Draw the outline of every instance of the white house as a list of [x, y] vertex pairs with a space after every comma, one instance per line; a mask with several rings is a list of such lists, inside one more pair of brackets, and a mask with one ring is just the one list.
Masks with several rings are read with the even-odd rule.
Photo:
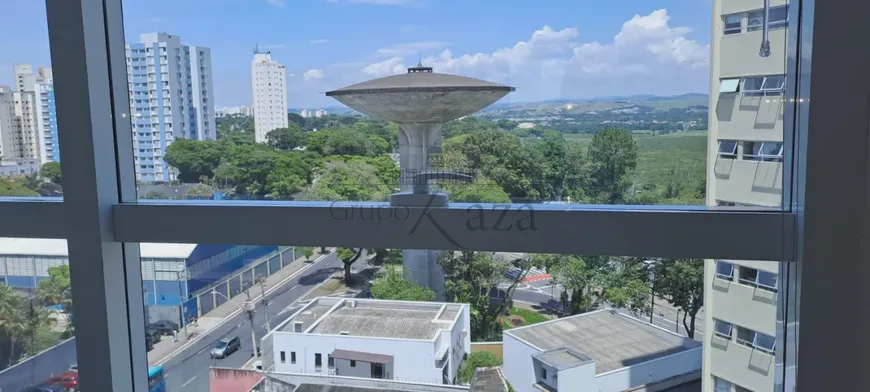
[[267, 372], [313, 374], [328, 374], [340, 376], [373, 378], [436, 384], [452, 384], [456, 382], [459, 366], [471, 349], [469, 308], [467, 304], [320, 297], [312, 301], [263, 338], [263, 369]]
[[701, 343], [681, 336], [637, 319], [606, 309], [504, 331], [503, 340], [504, 373], [513, 388], [518, 392], [559, 391], [584, 392], [611, 392], [631, 390], [660, 391], [698, 380], [700, 376], [702, 353]]

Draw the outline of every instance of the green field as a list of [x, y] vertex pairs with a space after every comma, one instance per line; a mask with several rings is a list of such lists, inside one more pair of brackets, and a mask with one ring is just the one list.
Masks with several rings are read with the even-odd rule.
[[[692, 131], [654, 136], [638, 135], [641, 131], [634, 136], [638, 146], [639, 154], [637, 168], [634, 177], [635, 182], [640, 184], [651, 183], [661, 186], [667, 182], [670, 170], [675, 167], [679, 175], [687, 185], [694, 186], [699, 185], [705, 173], [707, 140], [707, 131]], [[585, 134], [565, 134], [566, 139], [585, 145], [591, 142], [593, 135]]]

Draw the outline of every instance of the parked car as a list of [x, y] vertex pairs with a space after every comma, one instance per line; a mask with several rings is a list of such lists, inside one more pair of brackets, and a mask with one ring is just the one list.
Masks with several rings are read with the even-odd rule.
[[169, 320], [162, 320], [149, 324], [147, 327], [155, 330], [159, 332], [163, 335], [172, 335], [173, 331], [179, 331], [179, 324]]
[[237, 336], [232, 338], [227, 338], [221, 339], [216, 342], [214, 347], [210, 352], [210, 356], [213, 358], [224, 358], [236, 351], [238, 351], [240, 347], [240, 340]]
[[147, 327], [146, 326], [145, 333], [146, 331], [146, 336], [151, 336], [152, 340], [152, 344], [160, 341], [162, 334], [163, 333], [153, 328]]
[[20, 390], [17, 392], [66, 392], [66, 389], [62, 386], [54, 384], [43, 384], [45, 385], [34, 386], [30, 386]]
[[151, 351], [153, 348], [153, 343], [154, 345], [153, 339], [151, 335], [146, 334], [145, 338], [146, 344], [146, 351]]
[[78, 371], [68, 371], [55, 377], [46, 380], [46, 384], [50, 384], [59, 385], [68, 390], [78, 390]]

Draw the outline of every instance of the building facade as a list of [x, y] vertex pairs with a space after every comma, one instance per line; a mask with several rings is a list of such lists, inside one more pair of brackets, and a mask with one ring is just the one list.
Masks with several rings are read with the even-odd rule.
[[255, 49], [254, 57], [251, 65], [255, 130], [255, 139], [257, 143], [265, 143], [268, 132], [280, 128], [286, 128], [288, 124], [286, 78], [286, 71], [283, 65], [271, 59], [271, 55], [269, 51], [262, 52]]
[[18, 156], [19, 152], [18, 144], [16, 140], [18, 133], [14, 123], [13, 90], [7, 86], [0, 86], [0, 159], [13, 159]]
[[[783, 150], [783, 120], [788, 2], [783, 0], [771, 0], [768, 19], [770, 55], [765, 58], [759, 54], [763, 38], [765, 2], [760, 0], [715, 0], [713, 10], [709, 116], [707, 196], [707, 205], [778, 208], [782, 205]], [[704, 390], [720, 392], [770, 391], [775, 387], [775, 339], [777, 332], [778, 263], [746, 260], [707, 260], [705, 264], [705, 324], [711, 332], [704, 335]]]
[[322, 109], [319, 109], [315, 111], [315, 117], [323, 117], [329, 114], [328, 113], [326, 110]]
[[14, 71], [14, 88], [0, 87], [0, 140], [0, 155], [5, 159], [17, 159], [36, 158], [41, 163], [59, 160], [54, 157], [59, 153], [56, 135], [57, 130], [55, 118], [52, 82], [52, 73], [50, 68], [39, 68], [35, 73], [31, 64], [15, 63], [13, 67]]
[[166, 149], [175, 139], [216, 140], [213, 79], [210, 49], [182, 44], [180, 36], [163, 33], [147, 33], [140, 35], [140, 42], [126, 45], [127, 70], [130, 93], [130, 102], [137, 181], [143, 182], [162, 182], [176, 180], [176, 171], [163, 161]]
[[215, 113], [216, 117], [222, 117], [235, 115], [248, 116], [254, 116], [254, 111], [253, 107], [249, 106], [235, 106], [233, 107], [215, 107]]
[[35, 108], [40, 150], [40, 154], [39, 158], [41, 163], [54, 162], [60, 162], [61, 154], [59, 146], [58, 132], [53, 84], [49, 81], [42, 83], [37, 83], [35, 91], [35, 100], [37, 104]]
[[469, 305], [465, 304], [409, 301], [394, 301], [321, 297], [312, 301], [263, 338], [263, 370], [270, 372], [330, 375], [438, 384], [456, 384], [460, 365], [471, 349]]

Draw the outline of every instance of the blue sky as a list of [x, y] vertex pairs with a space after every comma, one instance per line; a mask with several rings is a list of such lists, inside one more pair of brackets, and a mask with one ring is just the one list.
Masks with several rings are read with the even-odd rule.
[[[518, 101], [637, 94], [667, 95], [707, 91], [711, 2], [703, 0], [630, 0], [608, 1], [574, 0], [149, 0], [124, 0], [125, 28], [128, 41], [138, 41], [138, 33], [160, 31], [180, 35], [184, 44], [211, 47], [217, 105], [250, 105], [250, 54], [255, 44], [271, 48], [274, 58], [287, 66], [289, 106], [313, 108], [336, 104], [322, 93], [356, 82], [403, 71], [406, 66], [415, 64], [420, 56], [438, 71], [482, 78], [518, 87], [506, 100]], [[0, 23], [0, 37], [15, 37], [0, 44], [0, 85], [12, 84], [12, 62], [28, 62], [38, 66], [50, 65], [44, 1], [2, 1], [0, 15], [17, 15]]]

